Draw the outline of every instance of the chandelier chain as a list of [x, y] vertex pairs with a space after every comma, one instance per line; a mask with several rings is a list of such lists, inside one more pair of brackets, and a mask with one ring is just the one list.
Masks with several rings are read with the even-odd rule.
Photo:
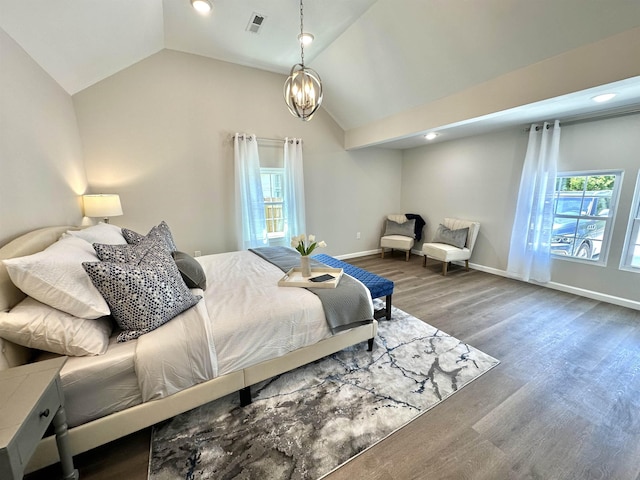
[[301, 65], [304, 66], [304, 42], [302, 41], [302, 37], [304, 33], [303, 26], [303, 0], [300, 0], [300, 34], [301, 56]]

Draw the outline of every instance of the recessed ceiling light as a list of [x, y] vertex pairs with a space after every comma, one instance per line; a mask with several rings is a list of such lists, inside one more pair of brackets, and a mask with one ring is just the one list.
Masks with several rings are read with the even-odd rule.
[[606, 102], [614, 98], [617, 95], [614, 93], [604, 93], [606, 94], [602, 94], [592, 97], [593, 102], [601, 103]]
[[315, 37], [311, 34], [305, 32], [298, 35], [298, 39], [302, 45], [306, 46], [312, 43]]
[[212, 5], [210, 1], [208, 0], [191, 0], [192, 7], [197, 11], [202, 14], [204, 14], [209, 13], [212, 9]]
[[438, 133], [434, 132], [430, 132], [423, 137], [428, 140], [434, 140], [438, 135]]

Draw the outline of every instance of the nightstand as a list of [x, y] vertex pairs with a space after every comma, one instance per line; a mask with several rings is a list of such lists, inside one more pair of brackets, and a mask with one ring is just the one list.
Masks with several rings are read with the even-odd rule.
[[59, 373], [66, 361], [66, 357], [52, 359], [20, 366], [0, 371], [0, 478], [9, 480], [22, 479], [25, 468], [36, 447], [50, 424], [54, 426], [57, 445], [61, 461], [64, 480], [78, 480], [78, 471], [74, 469], [73, 461], [68, 444], [66, 416], [64, 409], [64, 398]]

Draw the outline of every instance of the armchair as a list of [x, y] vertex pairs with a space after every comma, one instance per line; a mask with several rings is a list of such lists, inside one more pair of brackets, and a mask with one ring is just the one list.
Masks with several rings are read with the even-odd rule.
[[465, 265], [467, 272], [469, 269], [469, 259], [472, 253], [476, 241], [480, 226], [480, 222], [451, 218], [445, 218], [438, 228], [431, 243], [424, 243], [422, 248], [423, 258], [423, 267], [426, 267], [427, 257], [430, 257], [442, 262], [442, 274], [446, 277], [449, 262], [465, 260]]
[[416, 214], [395, 214], [388, 215], [385, 226], [385, 231], [380, 241], [381, 251], [381, 258], [384, 258], [385, 252], [385, 248], [389, 248], [393, 251], [394, 249], [398, 250], [405, 251], [405, 260], [408, 261], [410, 256], [411, 250], [415, 243], [416, 239], [420, 240], [425, 223], [421, 216]]

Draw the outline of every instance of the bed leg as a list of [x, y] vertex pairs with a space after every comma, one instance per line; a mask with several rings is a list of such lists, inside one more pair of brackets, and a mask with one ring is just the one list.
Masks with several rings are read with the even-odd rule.
[[392, 294], [390, 294], [386, 296], [386, 316], [387, 320], [391, 320], [392, 304]]
[[374, 338], [370, 338], [369, 340], [368, 338], [368, 351], [372, 351], [373, 350]]
[[240, 402], [240, 406], [244, 407], [252, 403], [252, 401], [250, 387], [248, 386], [239, 390]]

